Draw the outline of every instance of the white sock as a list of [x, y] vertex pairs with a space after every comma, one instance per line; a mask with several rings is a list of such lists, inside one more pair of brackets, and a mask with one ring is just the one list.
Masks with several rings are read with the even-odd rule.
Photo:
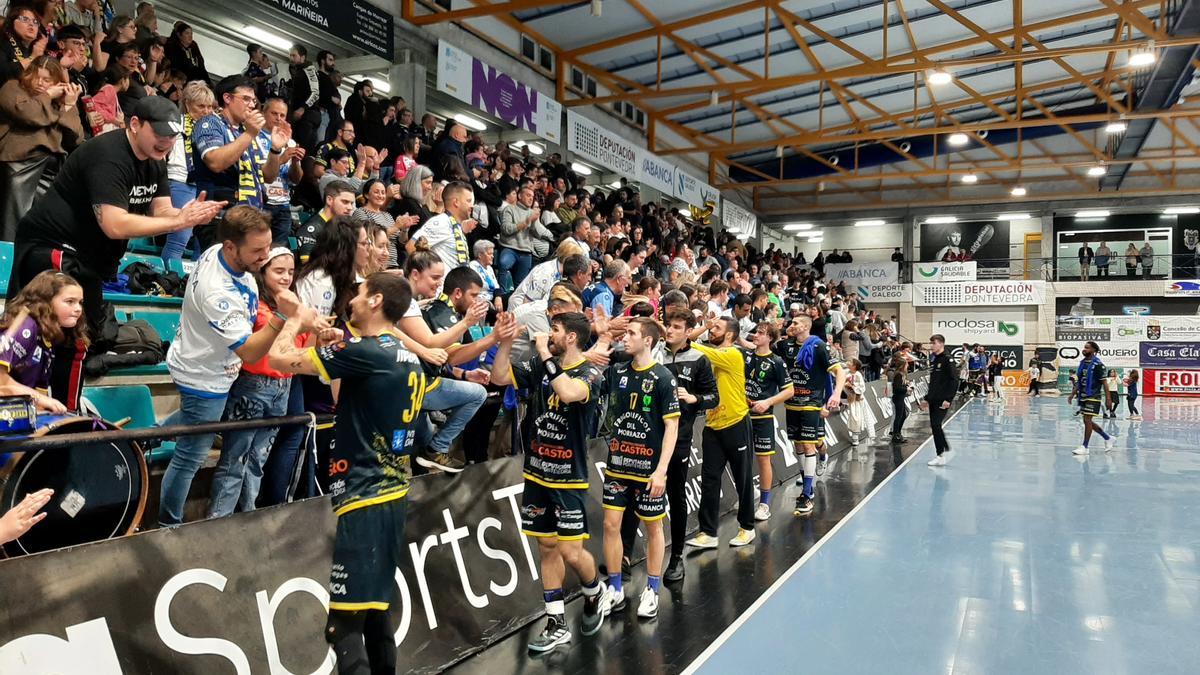
[[816, 469], [817, 459], [816, 455], [805, 455], [803, 459], [802, 465], [805, 476], [816, 476]]

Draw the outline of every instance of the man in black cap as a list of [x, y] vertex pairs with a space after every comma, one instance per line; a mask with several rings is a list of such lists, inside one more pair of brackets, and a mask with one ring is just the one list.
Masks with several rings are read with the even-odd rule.
[[[102, 296], [102, 282], [113, 277], [130, 239], [155, 236], [209, 222], [225, 204], [206, 201], [204, 193], [180, 209], [172, 208], [165, 160], [183, 127], [179, 108], [166, 98], [153, 96], [141, 99], [129, 115], [128, 129], [103, 134], [86, 142], [69, 155], [53, 184], [19, 223], [15, 240], [13, 268], [8, 291], [11, 299], [38, 273], [52, 269], [72, 275], [84, 290], [84, 309], [91, 331], [93, 352], [105, 352], [115, 338], [115, 321], [105, 321], [113, 312]], [[53, 395], [75, 410], [82, 378], [75, 348], [68, 348], [66, 354], [56, 354], [51, 383]]]

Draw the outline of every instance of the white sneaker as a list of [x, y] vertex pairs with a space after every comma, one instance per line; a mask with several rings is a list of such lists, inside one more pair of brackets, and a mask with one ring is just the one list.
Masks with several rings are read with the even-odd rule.
[[739, 528], [739, 532], [730, 542], [730, 547], [738, 547], [748, 545], [755, 539], [756, 535], [755, 531], [751, 529], [749, 530]]
[[935, 467], [945, 466], [946, 462], [944, 454], [942, 455], [936, 455], [934, 458], [927, 462], [927, 465]]
[[770, 505], [766, 503], [759, 503], [756, 509], [754, 516], [756, 521], [764, 521], [769, 520], [771, 512], [770, 509]]
[[645, 619], [649, 619], [657, 616], [659, 601], [658, 595], [650, 588], [646, 586], [641, 595], [639, 605], [637, 611], [637, 617]]
[[686, 541], [686, 545], [699, 549], [714, 549], [718, 547], [719, 541], [717, 537], [713, 537], [701, 532], [694, 537]]
[[1142, 416], [1140, 414], [1138, 415], [1132, 415], [1127, 418], [1129, 420], [1138, 421], [1142, 420]]
[[1080, 455], [1080, 456], [1089, 454], [1089, 449], [1082, 445], [1073, 450], [1073, 455]]
[[942, 455], [943, 465], [948, 464], [956, 456], [955, 451], [951, 449], [947, 449]]
[[1116, 439], [1112, 436], [1104, 441], [1105, 451], [1108, 452], [1112, 452], [1114, 448]]

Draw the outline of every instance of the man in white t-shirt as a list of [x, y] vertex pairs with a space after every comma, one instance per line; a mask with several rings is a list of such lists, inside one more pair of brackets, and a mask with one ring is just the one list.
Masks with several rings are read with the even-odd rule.
[[[189, 279], [178, 330], [165, 360], [180, 395], [179, 424], [192, 425], [221, 421], [228, 393], [244, 362], [254, 362], [266, 355], [283, 322], [281, 317], [272, 318], [263, 330], [252, 332], [258, 305], [258, 287], [251, 272], [258, 270], [265, 262], [272, 243], [271, 222], [265, 212], [241, 204], [229, 210], [219, 225], [218, 234], [222, 243], [213, 246], [203, 253]], [[211, 449], [215, 433], [180, 437], [162, 482], [159, 521], [163, 526], [181, 524], [191, 482]], [[285, 291], [276, 297], [279, 312], [285, 315], [307, 312], [317, 317], [311, 309], [301, 308], [294, 294]]]
[[444, 263], [446, 272], [457, 267], [469, 265], [470, 260], [470, 251], [467, 241], [467, 236], [475, 227], [477, 223], [470, 215], [474, 204], [474, 196], [471, 186], [462, 182], [451, 182], [443, 190], [443, 203], [446, 211], [430, 219], [415, 233], [415, 237], [425, 239], [429, 247]]
[[574, 243], [580, 247], [584, 256], [589, 258], [591, 249], [588, 243], [590, 236], [592, 225], [591, 220], [583, 216], [578, 216], [571, 222], [572, 234], [563, 240]]

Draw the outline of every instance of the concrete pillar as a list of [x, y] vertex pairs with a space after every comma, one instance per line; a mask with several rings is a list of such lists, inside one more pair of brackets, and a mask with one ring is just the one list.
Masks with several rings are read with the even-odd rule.
[[410, 50], [402, 50], [397, 56], [401, 62], [392, 65], [388, 72], [388, 82], [392, 96], [400, 96], [406, 101], [408, 109], [414, 111], [415, 121], [419, 122], [421, 116], [427, 109], [426, 95], [427, 81], [427, 70], [422, 64], [412, 62], [412, 55]]
[[919, 250], [915, 244], [915, 235], [917, 226], [917, 218], [914, 216], [909, 216], [905, 218], [902, 234], [902, 251], [904, 255], [904, 259], [908, 262], [904, 270], [902, 281], [913, 281], [912, 275], [913, 263], [919, 261]]

